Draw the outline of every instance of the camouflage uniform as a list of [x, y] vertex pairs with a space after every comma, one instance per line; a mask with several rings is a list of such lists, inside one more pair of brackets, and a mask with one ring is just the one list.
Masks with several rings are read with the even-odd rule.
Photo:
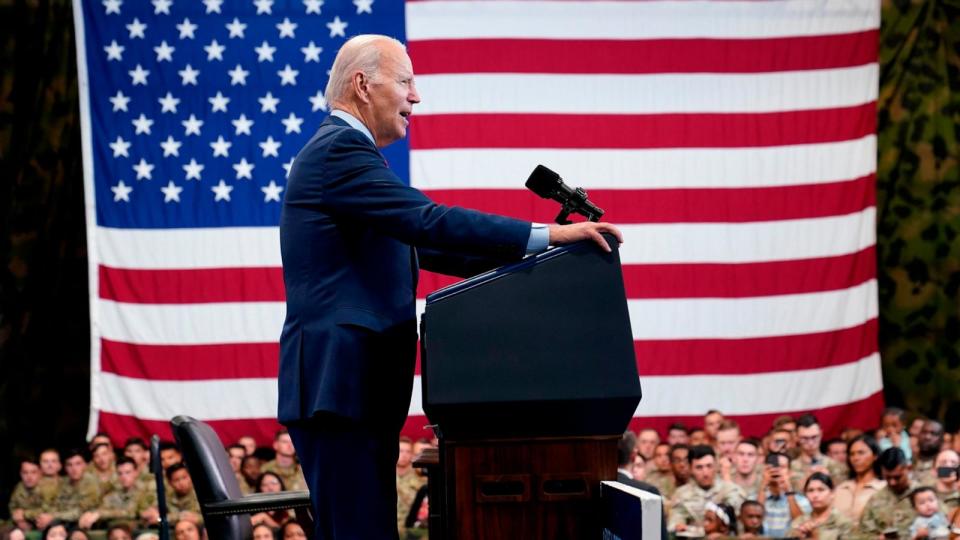
[[111, 492], [116, 490], [121, 489], [117, 475], [116, 470], [112, 469], [107, 477], [102, 477], [98, 471], [94, 471], [89, 473], [92, 478], [97, 482], [100, 492], [102, 498]]
[[256, 490], [248, 484], [245, 478], [241, 473], [237, 472], [235, 475], [239, 486], [240, 492], [244, 495], [248, 495], [254, 493]]
[[752, 483], [748, 485], [744, 485], [734, 482], [736, 484], [744, 491], [746, 500], [758, 500], [758, 495], [763, 487], [763, 474], [762, 471], [760, 473], [754, 472], [754, 479]]
[[896, 528], [901, 539], [910, 539], [909, 531], [915, 515], [911, 501], [910, 494], [918, 485], [914, 483], [903, 494], [897, 495], [888, 486], [874, 494], [867, 503], [860, 520], [858, 530], [861, 534], [870, 538], [877, 538], [887, 529]]
[[645, 481], [653, 485], [658, 489], [665, 500], [669, 499], [676, 490], [675, 481], [671, 470], [665, 472], [654, 470], [647, 473]]
[[[156, 492], [156, 477], [149, 469], [149, 467], [146, 466], [138, 472], [137, 484], [145, 489]], [[168, 490], [169, 488], [165, 480], [165, 486]]]
[[59, 476], [53, 477], [41, 477], [37, 489], [43, 502], [44, 511], [48, 512], [52, 509], [56, 502], [61, 486], [67, 483], [66, 478]]
[[142, 486], [136, 484], [128, 490], [120, 488], [113, 490], [104, 497], [97, 511], [100, 515], [99, 522], [104, 523], [127, 521], [139, 522], [142, 511], [156, 505], [156, 493], [147, 490]]
[[934, 466], [934, 460], [922, 460], [918, 459], [913, 466], [913, 476], [917, 483], [922, 486], [927, 486], [934, 487], [937, 481], [936, 474], [936, 470]]
[[62, 482], [56, 499], [51, 509], [51, 513], [55, 519], [71, 522], [79, 519], [80, 515], [87, 511], [96, 509], [100, 503], [100, 493], [97, 481], [86, 475], [77, 482], [66, 481]]
[[195, 491], [191, 489], [186, 495], [180, 495], [172, 490], [167, 493], [167, 506], [169, 521], [172, 523], [179, 521], [181, 513], [188, 511], [195, 513], [199, 517], [202, 523], [202, 516], [199, 503]]
[[948, 493], [943, 493], [937, 492], [937, 497], [939, 501], [941, 510], [945, 515], [950, 516], [960, 505], [960, 492], [956, 490]]
[[733, 483], [717, 480], [710, 489], [705, 490], [692, 480], [686, 484], [676, 489], [670, 503], [671, 511], [668, 521], [668, 530], [675, 530], [676, 526], [681, 524], [702, 526], [702, 522], [704, 515], [704, 507], [707, 501], [730, 504], [737, 513], [745, 498], [745, 494], [742, 488]]
[[[817, 527], [817, 535], [818, 540], [839, 540], [851, 537], [855, 526], [851, 520], [834, 509], [830, 509], [830, 514], [826, 521]], [[791, 524], [791, 530], [787, 537], [804, 538], [797, 530], [798, 527], [811, 519], [811, 515], [803, 515], [794, 519]]]
[[[799, 457], [791, 461], [790, 466], [790, 478], [793, 489], [799, 492], [803, 491], [805, 481], [811, 472], [811, 468], [815, 466], [812, 463], [805, 461], [803, 457]], [[817, 459], [819, 460], [817, 466], [821, 466], [826, 468], [835, 486], [848, 479], [847, 466], [840, 463], [827, 456], [820, 454]]]
[[261, 472], [271, 472], [277, 474], [282, 480], [284, 485], [284, 489], [288, 491], [305, 490], [307, 489], [305, 480], [299, 463], [295, 463], [292, 467], [283, 467], [278, 464], [276, 460], [271, 460], [261, 466]]
[[24, 511], [24, 518], [32, 522], [38, 515], [44, 511], [44, 500], [40, 489], [39, 484], [33, 488], [28, 488], [20, 481], [14, 489], [10, 497], [9, 504], [9, 510], [11, 514], [16, 510], [20, 509]]
[[426, 483], [425, 479], [421, 477], [411, 468], [405, 474], [396, 476], [397, 496], [397, 519], [398, 529], [402, 536], [405, 531], [405, 521], [419, 489]]

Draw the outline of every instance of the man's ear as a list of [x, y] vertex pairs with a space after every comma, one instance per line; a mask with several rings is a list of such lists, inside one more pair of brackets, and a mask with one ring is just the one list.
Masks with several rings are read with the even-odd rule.
[[369, 103], [369, 78], [362, 72], [357, 71], [351, 78], [351, 85], [357, 97], [364, 103]]

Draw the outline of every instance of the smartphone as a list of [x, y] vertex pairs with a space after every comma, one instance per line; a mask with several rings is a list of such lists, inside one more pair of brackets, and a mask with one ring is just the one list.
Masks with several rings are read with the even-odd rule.
[[956, 474], [958, 470], [956, 467], [937, 467], [937, 478], [949, 478]]
[[891, 539], [891, 540], [899, 538], [899, 531], [895, 528], [890, 528], [882, 531], [883, 538], [887, 539]]
[[774, 467], [780, 467], [780, 460], [779, 458], [781, 454], [777, 453], [770, 453], [766, 455], [765, 464]]

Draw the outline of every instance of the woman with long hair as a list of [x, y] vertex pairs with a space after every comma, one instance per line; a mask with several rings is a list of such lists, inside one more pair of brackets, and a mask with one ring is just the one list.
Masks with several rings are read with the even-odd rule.
[[[282, 509], [270, 512], [261, 512], [252, 516], [251, 521], [253, 525], [264, 524], [274, 529], [278, 529], [282, 523], [291, 517], [291, 511]], [[285, 487], [280, 476], [272, 472], [264, 472], [260, 476], [257, 482], [257, 493], [275, 493], [284, 491]]]
[[799, 538], [815, 538], [819, 540], [835, 540], [848, 537], [854, 528], [854, 523], [834, 507], [835, 497], [833, 482], [829, 475], [821, 472], [815, 472], [808, 477], [804, 485], [804, 494], [810, 503], [811, 507], [811, 513], [795, 518], [791, 524], [791, 529], [787, 536]]
[[837, 486], [835, 496], [834, 507], [853, 522], [858, 523], [868, 500], [876, 493], [884, 488], [886, 484], [880, 478], [879, 463], [877, 459], [879, 455], [879, 447], [875, 440], [870, 435], [859, 435], [851, 440], [848, 447], [848, 466], [850, 478]]

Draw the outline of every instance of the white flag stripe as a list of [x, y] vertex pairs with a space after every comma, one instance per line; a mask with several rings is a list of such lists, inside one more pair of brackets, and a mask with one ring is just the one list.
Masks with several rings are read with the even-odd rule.
[[876, 101], [877, 95], [878, 63], [835, 69], [754, 74], [656, 74], [634, 75], [560, 74], [452, 74], [419, 76], [416, 83], [423, 102], [415, 107], [414, 115], [484, 113], [605, 114], [722, 113], [758, 113], [848, 107]]
[[[786, 411], [808, 411], [855, 401], [868, 397], [882, 389], [879, 354], [875, 353], [855, 362], [826, 368], [747, 375], [697, 375], [642, 377], [641, 384], [644, 389], [644, 397], [637, 410], [636, 416], [702, 415], [703, 411], [718, 407], [732, 415], [747, 415]], [[104, 412], [165, 421], [180, 413], [212, 420], [242, 418], [274, 418], [276, 414], [277, 380], [272, 378], [257, 379], [184, 381], [151, 381], [103, 373], [102, 408]], [[423, 415], [421, 396], [421, 376], [415, 376], [409, 415]], [[764, 408], [766, 404], [773, 405], [773, 409]], [[685, 396], [681, 401], [675, 396]]]
[[718, 409], [729, 415], [750, 415], [770, 413], [804, 412], [854, 402], [868, 397], [882, 390], [882, 378], [879, 353], [875, 353], [856, 362], [817, 369], [745, 375], [641, 376], [643, 397], [634, 416], [644, 417], [659, 416], [700, 416], [707, 410]]
[[188, 415], [206, 420], [244, 419], [253, 418], [275, 418], [277, 409], [277, 378], [192, 380], [187, 381], [151, 380], [132, 378], [109, 373], [101, 373], [101, 409], [105, 412], [124, 415], [132, 415], [143, 419], [168, 421], [176, 415]]
[[[766, 222], [730, 223], [621, 224], [625, 242], [621, 248], [621, 261], [625, 264], [724, 262], [761, 262], [824, 257], [854, 253], [875, 243], [875, 208], [871, 207], [859, 212], [840, 216]], [[271, 233], [247, 236], [239, 229], [194, 229], [192, 242], [199, 246], [195, 256], [185, 253], [174, 234], [172, 239], [161, 231], [109, 229], [101, 228], [101, 264], [115, 268], [138, 269], [181, 269], [259, 267], [280, 267], [279, 240], [276, 227]]]
[[284, 302], [248, 302], [193, 304], [135, 304], [100, 299], [101, 337], [115, 341], [140, 344], [213, 344], [278, 342], [287, 307]]
[[608, 1], [584, 2], [550, 1], [419, 1], [406, 3], [407, 40], [483, 38], [608, 39], [705, 38], [766, 38], [850, 33], [879, 28], [880, 20], [875, 0], [795, 0], [772, 2], [740, 1], [680, 1], [644, 2]]
[[876, 172], [876, 135], [869, 135], [860, 139], [830, 143], [748, 148], [703, 148], [620, 150], [598, 149], [437, 149], [412, 151], [410, 158], [411, 185], [424, 190], [457, 189], [522, 189], [523, 183], [537, 164], [542, 163], [561, 174], [568, 184], [586, 189], [726, 188], [743, 187], [770, 187], [826, 183], [854, 179]]

